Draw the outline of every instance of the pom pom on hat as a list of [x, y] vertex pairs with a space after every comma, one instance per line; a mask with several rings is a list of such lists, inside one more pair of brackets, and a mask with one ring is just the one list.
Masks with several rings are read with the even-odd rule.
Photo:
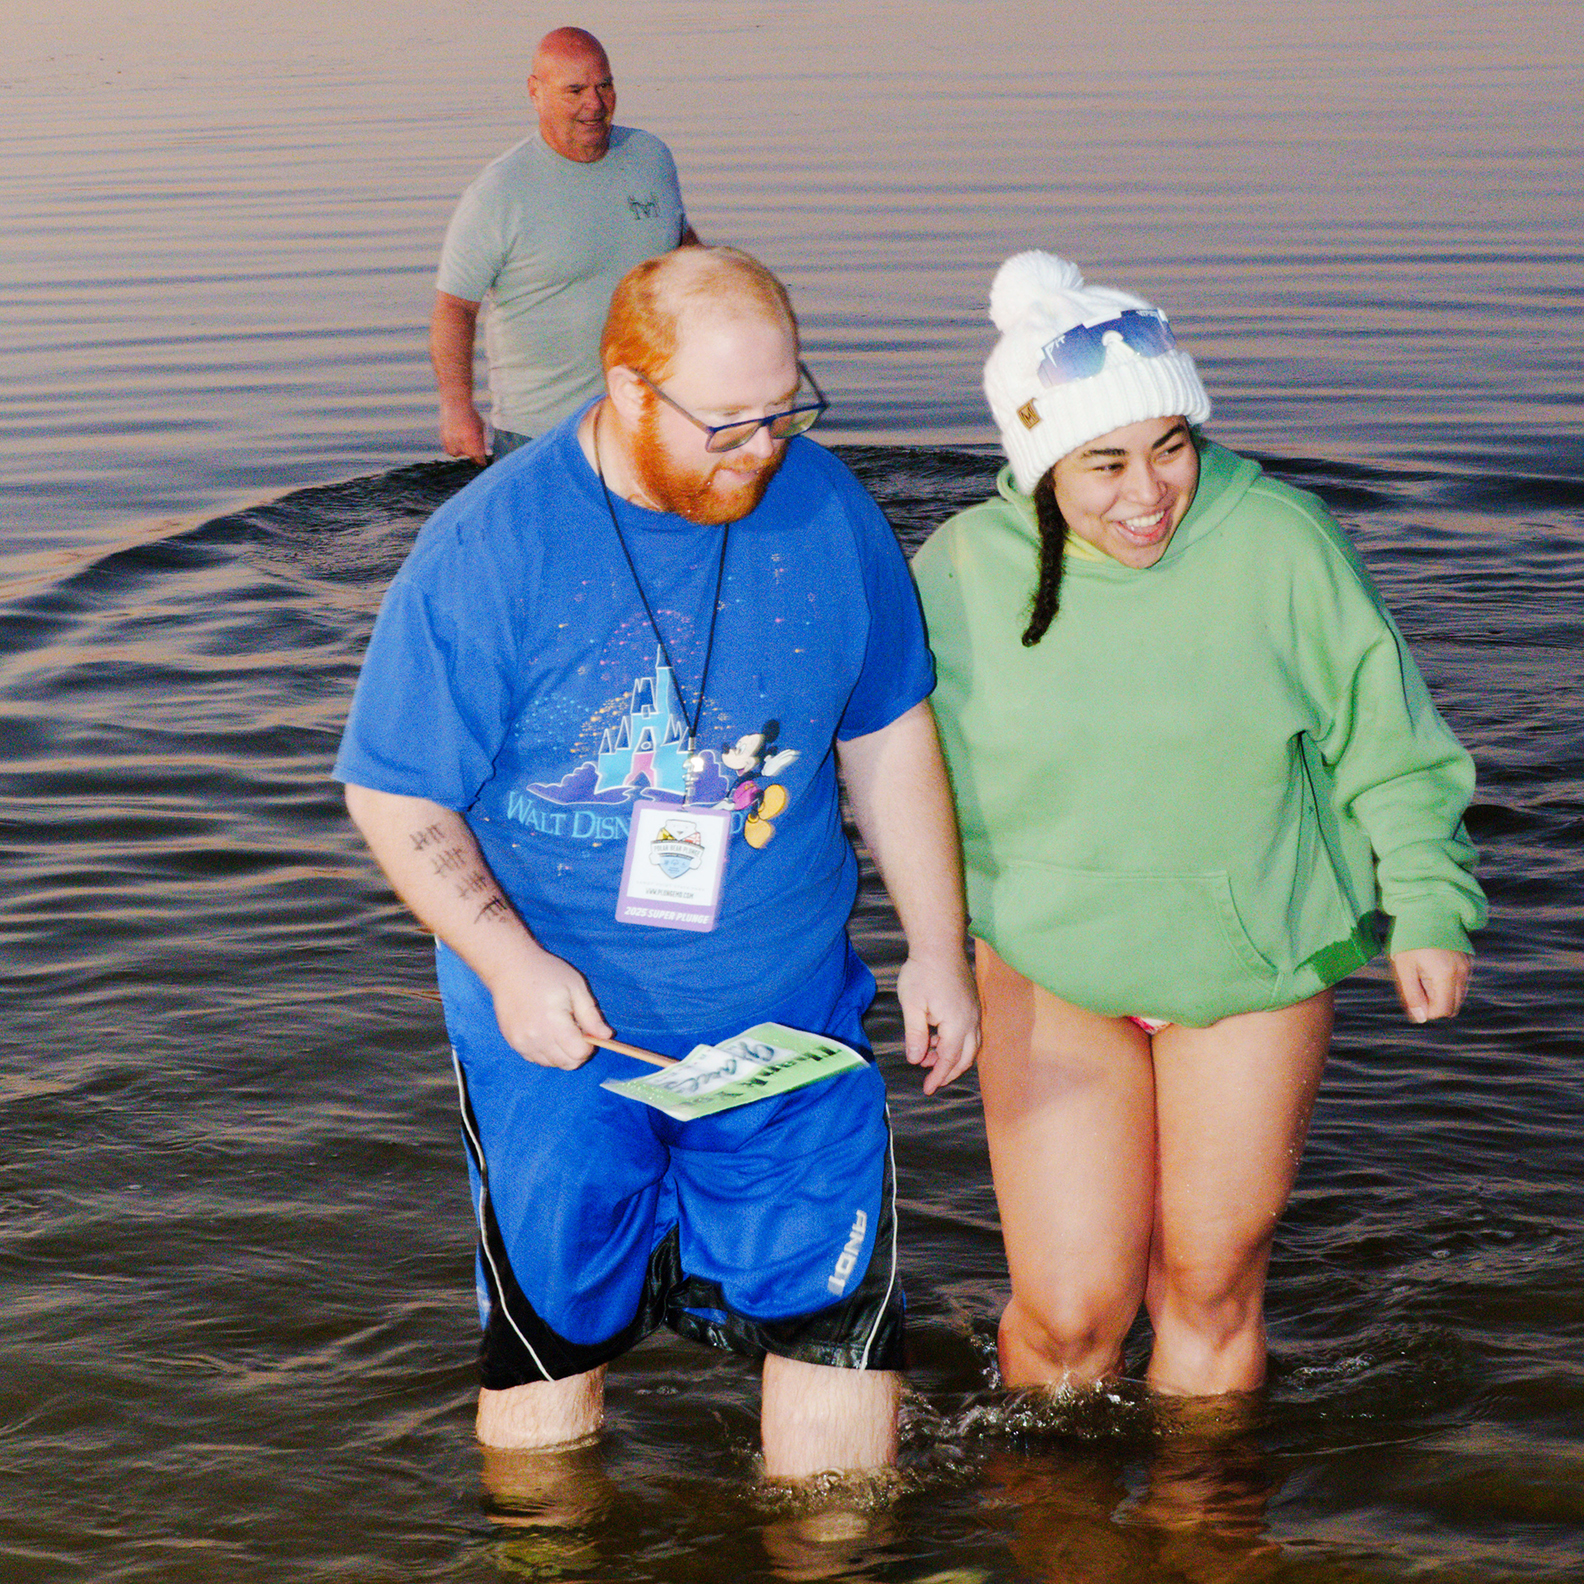
[[1180, 416], [1197, 425], [1208, 418], [1212, 407], [1190, 357], [1173, 344], [1164, 350], [1139, 352], [1118, 331], [1105, 335], [1101, 366], [1090, 374], [1047, 382], [1041, 375], [1049, 346], [1076, 328], [1107, 326], [1127, 312], [1158, 313], [1144, 299], [1116, 288], [1087, 286], [1075, 263], [1036, 249], [1014, 255], [999, 268], [990, 290], [990, 317], [1002, 334], [985, 367], [984, 389], [1019, 489], [1030, 494], [1042, 475], [1059, 459], [1090, 440], [1140, 420]]
[[1077, 266], [1071, 262], [1038, 250], [1028, 250], [1012, 256], [998, 270], [990, 288], [989, 308], [990, 318], [998, 330], [1005, 331], [1031, 310], [1053, 297], [1063, 296], [1083, 286], [1083, 278]]

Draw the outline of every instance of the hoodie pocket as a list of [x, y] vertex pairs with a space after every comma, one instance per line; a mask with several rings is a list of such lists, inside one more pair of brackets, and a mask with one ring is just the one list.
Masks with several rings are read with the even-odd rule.
[[992, 888], [991, 944], [1009, 963], [1062, 998], [1108, 1016], [1143, 1014], [1198, 1026], [1235, 1012], [1266, 1008], [1272, 1002], [1280, 972], [1250, 939], [1235, 904], [1225, 871], [1147, 874], [1088, 870], [1032, 861], [1008, 862]]

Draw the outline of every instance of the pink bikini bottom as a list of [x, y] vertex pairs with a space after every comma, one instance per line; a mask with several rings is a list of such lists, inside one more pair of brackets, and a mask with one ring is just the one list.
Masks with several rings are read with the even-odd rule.
[[1152, 1036], [1171, 1024], [1169, 1020], [1137, 1015], [1129, 1015], [1128, 1020], [1136, 1025], [1147, 1034]]

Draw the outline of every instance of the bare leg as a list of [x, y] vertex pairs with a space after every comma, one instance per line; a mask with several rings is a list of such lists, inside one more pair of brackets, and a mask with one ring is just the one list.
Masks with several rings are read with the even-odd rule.
[[1009, 1386], [1094, 1382], [1118, 1370], [1122, 1343], [1144, 1298], [1155, 1196], [1154, 1083], [1149, 1040], [1126, 1019], [1103, 1017], [1068, 1004], [1024, 978], [980, 941], [975, 961], [985, 1022], [979, 1069], [991, 1163], [1014, 1294], [999, 1327], [1002, 1376]]
[[605, 1371], [603, 1366], [593, 1371], [553, 1382], [534, 1382], [502, 1390], [480, 1390], [476, 1423], [477, 1438], [486, 1446], [510, 1449], [557, 1448], [592, 1436], [603, 1423], [603, 1382]]
[[1164, 1393], [1205, 1395], [1253, 1390], [1264, 1380], [1266, 1360], [1263, 1296], [1272, 1238], [1294, 1183], [1329, 1044], [1334, 996], [1329, 990], [1293, 1007], [1230, 1017], [1202, 1029], [1168, 1026], [1154, 1037], [1159, 1171], [1155, 1237], [1147, 1302], [1157, 1338], [1147, 1380]]
[[828, 1470], [853, 1471], [891, 1467], [896, 1459], [899, 1382], [895, 1373], [822, 1366], [767, 1354], [763, 1369], [761, 1427], [766, 1475], [799, 1479]]

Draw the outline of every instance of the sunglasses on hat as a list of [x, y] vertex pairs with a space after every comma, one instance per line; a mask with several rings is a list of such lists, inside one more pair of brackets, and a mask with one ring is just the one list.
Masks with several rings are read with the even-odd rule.
[[1165, 315], [1154, 309], [1126, 309], [1117, 317], [1101, 324], [1075, 326], [1044, 346], [1037, 372], [1042, 386], [1047, 388], [1074, 380], [1092, 377], [1104, 368], [1113, 337], [1141, 358], [1154, 358], [1176, 349], [1176, 340]]

